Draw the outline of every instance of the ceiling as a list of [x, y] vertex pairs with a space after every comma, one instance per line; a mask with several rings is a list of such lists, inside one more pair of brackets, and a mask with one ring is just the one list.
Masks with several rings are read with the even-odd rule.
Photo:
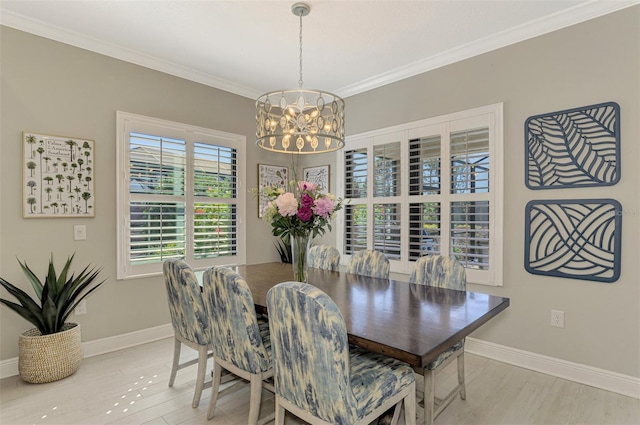
[[[294, 1], [201, 0], [197, 1], [57, 0], [0, 0], [0, 24], [178, 76], [251, 98], [272, 90], [297, 87], [299, 78], [299, 18], [290, 11]], [[305, 88], [321, 89], [346, 97], [520, 41], [637, 4], [640, 0], [482, 0], [363, 1], [310, 0], [311, 13], [303, 19], [303, 76]]]

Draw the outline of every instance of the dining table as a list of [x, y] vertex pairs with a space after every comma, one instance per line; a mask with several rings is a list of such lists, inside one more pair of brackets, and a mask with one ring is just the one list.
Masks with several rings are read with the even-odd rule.
[[[378, 278], [322, 269], [308, 268], [307, 282], [325, 292], [337, 305], [344, 319], [350, 344], [406, 362], [423, 375], [429, 363], [506, 309], [509, 305], [509, 298], [468, 291], [461, 291], [411, 283], [399, 280]], [[241, 265], [232, 267], [247, 283], [252, 293], [253, 301], [258, 312], [267, 313], [267, 293], [275, 284], [293, 280], [293, 265], [285, 263], [264, 263], [249, 265]], [[425, 394], [427, 389], [425, 380]]]

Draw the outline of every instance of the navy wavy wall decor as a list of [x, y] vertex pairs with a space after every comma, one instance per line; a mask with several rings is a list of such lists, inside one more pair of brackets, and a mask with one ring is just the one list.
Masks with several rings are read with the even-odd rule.
[[531, 201], [526, 205], [525, 222], [525, 267], [528, 272], [534, 274], [604, 282], [616, 282], [620, 274], [622, 207], [618, 201], [611, 199], [582, 199], [578, 200], [539, 200]]
[[529, 189], [554, 189], [576, 187], [608, 186], [616, 184], [620, 178], [620, 106], [613, 101], [599, 104], [532, 116], [525, 121], [526, 160], [525, 169], [525, 183]]

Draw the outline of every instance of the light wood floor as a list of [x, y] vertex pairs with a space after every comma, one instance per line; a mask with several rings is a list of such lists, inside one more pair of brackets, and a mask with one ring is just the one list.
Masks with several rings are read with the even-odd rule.
[[[167, 388], [173, 345], [173, 339], [165, 339], [112, 353], [85, 359], [79, 370], [72, 376], [58, 382], [47, 384], [25, 384], [16, 376], [0, 380], [0, 424], [5, 425], [33, 424], [37, 425], [142, 424], [154, 425], [193, 424], [227, 425], [246, 424], [249, 398], [248, 387], [219, 400], [215, 418], [207, 422], [206, 415], [210, 389], [205, 390], [199, 408], [190, 408], [195, 375], [195, 366], [179, 371], [174, 387]], [[466, 354], [467, 401], [456, 399], [435, 421], [436, 425], [453, 424], [543, 424], [584, 424], [605, 425], [640, 424], [640, 400], [627, 397], [473, 355]], [[273, 397], [265, 390], [261, 415], [273, 412]], [[441, 376], [442, 386], [453, 385], [455, 371], [453, 367]], [[301, 424], [299, 420], [288, 414], [286, 424]], [[190, 349], [184, 349], [186, 358], [194, 356]]]

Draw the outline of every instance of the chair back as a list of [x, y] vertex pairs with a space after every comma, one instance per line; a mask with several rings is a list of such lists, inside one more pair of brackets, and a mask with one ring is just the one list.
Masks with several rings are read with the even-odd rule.
[[423, 284], [436, 287], [466, 291], [466, 273], [465, 269], [459, 261], [454, 256], [428, 255], [420, 258], [416, 263], [409, 279], [410, 283]]
[[211, 267], [204, 272], [203, 279], [203, 295], [210, 319], [212, 333], [214, 357], [222, 359], [245, 371], [255, 374], [266, 371], [271, 367], [271, 359], [263, 343], [261, 336], [251, 292], [245, 280], [232, 270], [224, 267]]
[[363, 251], [358, 251], [353, 254], [347, 268], [348, 273], [378, 278], [389, 279], [390, 264], [388, 258], [382, 252], [371, 250], [361, 250]]
[[168, 304], [173, 328], [175, 332], [188, 341], [200, 345], [210, 345], [211, 337], [209, 320], [202, 296], [200, 285], [194, 272], [188, 264], [178, 259], [168, 259], [163, 264], [163, 272], [167, 293]]
[[342, 315], [333, 300], [319, 289], [309, 284], [297, 282], [283, 282], [271, 288], [267, 294], [267, 304], [273, 353], [274, 371], [274, 383], [276, 394], [298, 407], [329, 423], [352, 423], [357, 416], [357, 403], [351, 385], [349, 371], [350, 355], [346, 329]]
[[334, 271], [338, 270], [340, 259], [340, 252], [334, 247], [327, 245], [314, 245], [309, 250], [307, 256], [307, 265], [310, 267]]

